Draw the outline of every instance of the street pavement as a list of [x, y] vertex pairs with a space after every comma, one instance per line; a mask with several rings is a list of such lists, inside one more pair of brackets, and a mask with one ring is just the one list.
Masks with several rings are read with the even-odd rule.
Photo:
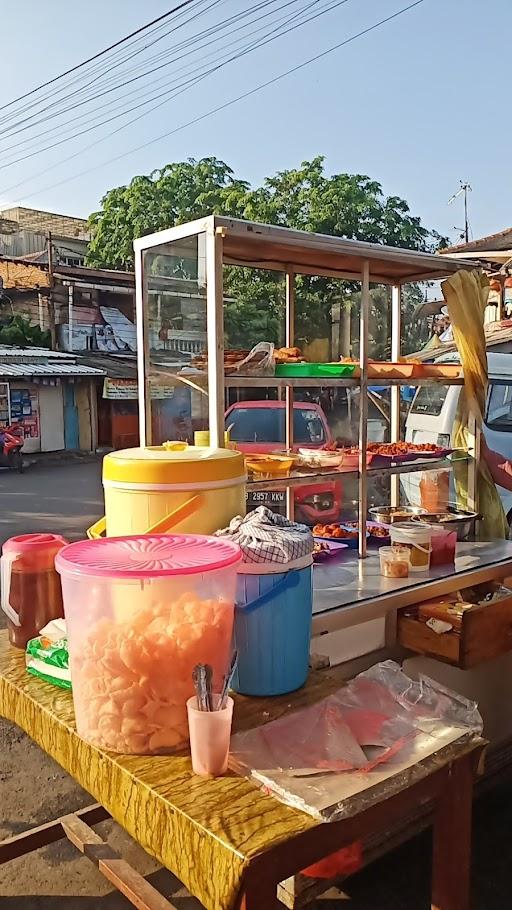
[[[30, 465], [22, 476], [0, 471], [0, 543], [16, 534], [43, 531], [60, 533], [71, 541], [83, 537], [86, 529], [104, 512], [99, 461]], [[0, 867], [0, 910], [126, 910], [131, 905], [110, 886], [92, 864], [64, 840]], [[94, 801], [82, 789], [15, 726], [0, 720], [0, 838], [9, 836], [77, 809]], [[427, 832], [352, 878], [345, 886], [346, 898], [318, 901], [318, 910], [423, 910], [429, 909], [430, 837]], [[477, 801], [475, 815], [474, 888], [474, 910], [503, 910], [509, 902], [508, 868], [512, 860], [511, 818], [512, 814], [512, 784], [504, 783]], [[199, 910], [199, 904], [191, 899], [173, 876], [161, 869], [112, 821], [96, 827], [98, 832], [173, 903], [178, 910]]]

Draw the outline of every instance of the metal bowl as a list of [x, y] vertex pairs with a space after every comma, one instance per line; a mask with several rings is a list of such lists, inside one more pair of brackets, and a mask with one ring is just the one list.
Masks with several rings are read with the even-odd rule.
[[395, 522], [411, 520], [420, 516], [426, 515], [426, 510], [418, 507], [404, 506], [382, 506], [368, 509], [373, 520], [388, 525]]
[[445, 510], [434, 513], [427, 513], [417, 516], [415, 520], [431, 524], [439, 524], [449, 529], [457, 531], [457, 539], [461, 541], [465, 540], [474, 533], [475, 523], [480, 517], [478, 513], [465, 511], [458, 508], [457, 504], [449, 504]]

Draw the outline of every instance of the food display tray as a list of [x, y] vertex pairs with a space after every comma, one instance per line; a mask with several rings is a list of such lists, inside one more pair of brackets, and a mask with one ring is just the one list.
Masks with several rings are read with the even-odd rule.
[[309, 363], [294, 363], [290, 364], [280, 364], [276, 365], [275, 374], [277, 378], [300, 378], [304, 377], [319, 378], [330, 378], [334, 377], [347, 378], [352, 377], [355, 371], [355, 365], [351, 364]]

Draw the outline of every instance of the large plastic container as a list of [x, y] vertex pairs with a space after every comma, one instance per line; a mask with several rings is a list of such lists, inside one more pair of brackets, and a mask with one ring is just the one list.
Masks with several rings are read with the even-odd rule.
[[390, 527], [391, 544], [406, 547], [410, 550], [410, 564], [409, 568], [411, 573], [429, 571], [430, 565], [432, 530], [430, 525], [424, 524], [421, 522], [394, 522]]
[[295, 691], [304, 685], [308, 675], [312, 614], [312, 557], [308, 556], [283, 570], [278, 564], [242, 564], [238, 569], [234, 640], [238, 653], [238, 661], [232, 686], [235, 691], [251, 696], [275, 696]]
[[37, 636], [40, 630], [50, 621], [63, 616], [63, 604], [60, 578], [55, 569], [55, 558], [60, 549], [67, 545], [67, 541], [59, 535], [41, 533], [22, 535], [10, 538], [3, 545], [0, 563], [1, 583], [1, 606], [7, 618], [7, 625], [10, 642], [15, 646], [24, 649], [28, 641]]
[[106, 516], [89, 529], [88, 536], [94, 538], [106, 531], [107, 536], [173, 532], [209, 534], [227, 525], [235, 515], [245, 515], [245, 489], [246, 473], [243, 455], [234, 450], [166, 444], [162, 446], [122, 450], [106, 455], [103, 461], [103, 480]]
[[218, 538], [195, 536], [150, 535], [79, 542], [62, 549], [55, 562], [61, 575], [68, 635], [73, 696], [78, 733], [86, 740], [111, 751], [140, 754], [170, 752], [188, 742], [186, 701], [194, 694], [192, 671], [199, 662], [212, 665], [214, 691], [219, 692], [230, 662], [237, 565], [242, 557], [238, 545]]

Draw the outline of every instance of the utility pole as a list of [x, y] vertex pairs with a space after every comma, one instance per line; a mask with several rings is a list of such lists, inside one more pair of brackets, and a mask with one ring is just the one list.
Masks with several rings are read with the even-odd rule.
[[467, 244], [469, 241], [469, 229], [468, 206], [468, 192], [472, 192], [472, 188], [469, 182], [460, 180], [460, 189], [456, 193], [452, 195], [448, 201], [448, 205], [452, 204], [457, 197], [463, 193], [464, 195], [464, 231], [462, 236], [463, 236]]
[[470, 192], [471, 188], [468, 183], [463, 183], [464, 197], [464, 205], [465, 223], [465, 242], [468, 243], [469, 241], [469, 232], [468, 209], [468, 189]]
[[48, 272], [49, 286], [48, 309], [49, 325], [51, 340], [51, 350], [57, 350], [57, 337], [55, 317], [55, 306], [52, 294], [53, 286], [53, 257], [52, 236], [51, 231], [48, 231], [47, 243], [48, 249]]

